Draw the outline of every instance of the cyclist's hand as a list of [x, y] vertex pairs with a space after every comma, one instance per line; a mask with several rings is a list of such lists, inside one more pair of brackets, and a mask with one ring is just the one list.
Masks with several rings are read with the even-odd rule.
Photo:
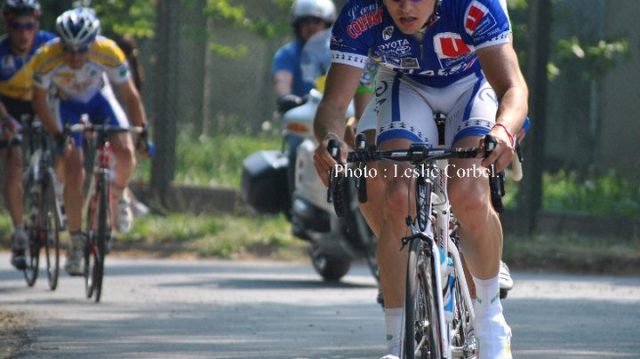
[[20, 123], [11, 116], [9, 116], [2, 120], [2, 136], [6, 139], [17, 136], [18, 134], [22, 129], [22, 127]]
[[[515, 144], [513, 136], [506, 129], [506, 128], [500, 125], [501, 126], [494, 126], [488, 135], [492, 136], [496, 141], [494, 150], [485, 158], [481, 162], [482, 166], [488, 167], [492, 164], [495, 164], [497, 172], [501, 172], [510, 164], [514, 157], [515, 153]], [[482, 149], [481, 153], [484, 154], [484, 141], [481, 141], [480, 148]]]
[[147, 159], [154, 156], [155, 150], [154, 152], [155, 147], [149, 139], [148, 132], [148, 128], [147, 124], [145, 124], [141, 133], [138, 134], [135, 143], [136, 150], [141, 154], [143, 158]]
[[336, 162], [328, 151], [328, 145], [330, 140], [336, 140], [339, 144], [340, 148], [341, 162], [345, 164], [347, 157], [348, 149], [346, 145], [336, 134], [330, 133], [325, 137], [316, 150], [314, 156], [314, 163], [316, 170], [325, 186], [328, 186], [329, 182], [329, 176], [332, 169], [336, 167]]
[[305, 101], [300, 97], [293, 94], [288, 94], [279, 97], [276, 102], [278, 112], [282, 114], [295, 107], [302, 105]]

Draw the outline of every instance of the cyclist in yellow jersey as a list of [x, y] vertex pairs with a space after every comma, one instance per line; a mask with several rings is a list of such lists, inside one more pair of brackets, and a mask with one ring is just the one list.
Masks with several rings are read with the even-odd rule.
[[23, 163], [21, 147], [13, 144], [9, 150], [5, 147], [9, 138], [18, 138], [22, 135], [18, 133], [23, 124], [23, 118], [32, 117], [33, 113], [31, 104], [32, 72], [32, 57], [40, 46], [54, 37], [51, 33], [39, 30], [40, 4], [35, 0], [7, 0], [3, 7], [3, 13], [6, 29], [6, 34], [0, 38], [0, 121], [2, 128], [2, 135], [0, 139], [0, 153], [3, 159], [5, 172], [4, 179], [4, 193], [5, 203], [11, 217], [14, 228], [12, 236], [12, 265], [22, 271], [26, 266], [25, 250], [27, 245], [28, 237], [23, 224], [23, 190], [21, 180]]
[[[146, 126], [146, 118], [143, 104], [132, 80], [124, 54], [112, 40], [98, 35], [101, 23], [93, 10], [86, 8], [76, 8], [63, 13], [56, 21], [56, 31], [59, 38], [52, 40], [40, 49], [34, 58], [34, 73], [33, 106], [48, 132], [54, 137], [59, 145], [63, 144], [62, 128], [66, 124], [78, 123], [84, 115], [88, 115], [90, 121], [95, 124], [107, 124], [125, 128], [129, 127], [126, 114], [136, 126]], [[81, 231], [81, 212], [83, 200], [82, 185], [85, 177], [82, 152], [83, 136], [77, 133], [73, 138], [73, 144], [63, 148], [64, 188], [64, 200], [67, 211], [71, 244], [64, 270], [73, 275], [83, 274], [82, 262], [84, 235]], [[116, 213], [123, 191], [127, 186], [136, 164], [133, 141], [128, 132], [111, 135], [112, 152], [116, 160], [115, 175], [112, 185], [113, 204], [112, 213]], [[52, 112], [47, 103], [47, 94], [50, 88], [56, 88], [60, 98]], [[117, 92], [126, 112], [114, 96], [112, 86]]]

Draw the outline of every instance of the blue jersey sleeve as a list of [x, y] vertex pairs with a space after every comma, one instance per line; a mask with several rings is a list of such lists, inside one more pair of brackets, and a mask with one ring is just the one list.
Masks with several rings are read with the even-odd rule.
[[295, 73], [297, 68], [299, 64], [299, 56], [297, 56], [292, 45], [293, 44], [287, 44], [279, 49], [274, 56], [272, 67], [272, 74], [278, 71], [285, 71]]
[[382, 22], [384, 13], [381, 2], [368, 0], [351, 0], [344, 6], [333, 27], [331, 42], [332, 62], [350, 65], [360, 68], [364, 68], [368, 62], [368, 54], [373, 45], [374, 34], [376, 29]]
[[464, 12], [463, 17], [463, 25], [464, 31], [462, 35], [466, 43], [473, 45], [477, 49], [502, 44], [510, 41], [509, 35], [511, 31], [505, 0], [467, 0], [467, 5], [463, 8]]

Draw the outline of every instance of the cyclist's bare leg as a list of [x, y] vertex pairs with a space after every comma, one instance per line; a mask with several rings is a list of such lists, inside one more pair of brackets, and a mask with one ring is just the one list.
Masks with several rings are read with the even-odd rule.
[[112, 226], [114, 230], [118, 230], [122, 232], [128, 232], [131, 228], [133, 217], [129, 204], [125, 200], [121, 201], [124, 192], [135, 169], [136, 163], [133, 141], [129, 133], [119, 133], [111, 137], [112, 151], [115, 158], [115, 174], [111, 194], [112, 201], [111, 202]]
[[[382, 213], [382, 217], [374, 216], [373, 221], [382, 221], [371, 226], [375, 228], [380, 228], [378, 243], [378, 261], [382, 294], [384, 299], [387, 345], [390, 355], [400, 356], [402, 341], [402, 324], [408, 251], [408, 247], [402, 248], [401, 238], [407, 234], [406, 220], [408, 210], [415, 212], [413, 208], [408, 209], [408, 204], [413, 206], [415, 201], [408, 199], [414, 195], [409, 191], [411, 180], [394, 174], [402, 172], [409, 165], [388, 161], [381, 161], [377, 163], [378, 175], [383, 183], [383, 192], [373, 195], [381, 198], [382, 206], [376, 209]], [[410, 145], [411, 141], [404, 139], [393, 139], [384, 142], [379, 146], [382, 150], [406, 148]]]
[[22, 174], [23, 163], [22, 156], [22, 151], [19, 146], [14, 146], [10, 151], [7, 149], [3, 149], [0, 155], [1, 155], [5, 163], [4, 170], [5, 177], [4, 182], [4, 195], [5, 201], [15, 229], [23, 224], [23, 197]]
[[64, 190], [63, 195], [65, 208], [67, 213], [67, 222], [70, 233], [76, 233], [81, 231], [82, 225], [82, 211], [84, 194], [83, 193], [83, 188], [85, 175], [83, 155], [82, 149], [77, 146], [66, 149], [63, 162], [64, 176]]
[[[460, 224], [461, 243], [464, 248], [465, 260], [472, 275], [480, 279], [487, 279], [497, 276], [502, 252], [502, 228], [497, 214], [491, 206], [488, 178], [480, 175], [476, 177], [472, 171], [474, 167], [480, 170], [484, 169], [480, 165], [480, 159], [464, 159], [462, 160], [452, 160], [449, 172], [450, 176], [448, 186], [450, 200], [455, 214]], [[453, 147], [476, 147], [481, 142], [479, 137], [468, 137], [456, 143]], [[456, 177], [456, 171], [460, 171], [470, 169], [461, 177]]]
[[[475, 285], [475, 293], [474, 310], [476, 315], [474, 323], [477, 337], [480, 343], [480, 359], [511, 359], [510, 345], [511, 331], [504, 318], [499, 297], [499, 279], [498, 274], [502, 249], [503, 235], [500, 221], [491, 204], [488, 180], [486, 173], [480, 165], [480, 159], [452, 160], [450, 163], [456, 167], [450, 168], [448, 189], [450, 202], [460, 224], [460, 236], [466, 263]], [[453, 147], [476, 147], [480, 142], [480, 137], [468, 137], [457, 142]], [[458, 170], [465, 172], [458, 176]]]
[[115, 170], [114, 185], [123, 189], [127, 187], [130, 179], [135, 169], [136, 164], [135, 151], [132, 139], [129, 133], [119, 133], [111, 137], [112, 152], [116, 160], [115, 165]]

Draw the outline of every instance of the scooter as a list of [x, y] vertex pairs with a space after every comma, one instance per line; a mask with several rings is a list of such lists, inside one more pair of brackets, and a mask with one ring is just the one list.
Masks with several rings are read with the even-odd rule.
[[[297, 237], [310, 242], [309, 254], [314, 269], [327, 281], [337, 281], [347, 273], [353, 260], [366, 259], [372, 273], [377, 280], [378, 276], [376, 253], [377, 240], [359, 210], [353, 184], [345, 183], [344, 195], [348, 208], [343, 219], [337, 216], [333, 206], [327, 202], [327, 192], [314, 167], [313, 156], [318, 144], [313, 133], [313, 118], [323, 95], [318, 90], [312, 90], [303, 105], [292, 109], [283, 114], [284, 138], [290, 160], [294, 165], [289, 167], [289, 179], [293, 179], [292, 199], [290, 212], [293, 234]], [[347, 117], [353, 116], [353, 105], [347, 112]]]

